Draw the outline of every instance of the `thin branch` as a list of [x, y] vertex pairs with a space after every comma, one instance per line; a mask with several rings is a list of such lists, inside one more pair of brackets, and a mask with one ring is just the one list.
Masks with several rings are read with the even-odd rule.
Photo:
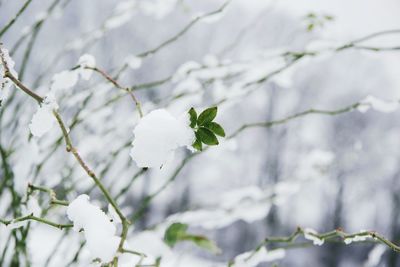
[[68, 206], [70, 202], [66, 201], [57, 199], [55, 191], [53, 189], [41, 186], [37, 186], [29, 183], [28, 186], [28, 195], [32, 193], [31, 192], [35, 191], [39, 191], [47, 193], [50, 197], [50, 204], [52, 205], [56, 204], [57, 205]]
[[400, 50], [400, 46], [388, 47], [379, 47], [365, 46], [355, 45], [351, 47], [354, 49], [363, 50], [367, 50], [375, 52], [379, 52], [381, 51], [383, 52], [388, 51], [395, 51]]
[[96, 67], [86, 67], [84, 68], [92, 70], [103, 76], [103, 77], [117, 88], [127, 92], [130, 96], [134, 102], [138, 111], [140, 117], [143, 117], [143, 112], [141, 108], [141, 104], [137, 97], [136, 97], [132, 91], [132, 89], [128, 87], [124, 87], [121, 85], [119, 83], [116, 79], [113, 78], [104, 71]]
[[[321, 245], [326, 242], [336, 242], [348, 244], [352, 243], [353, 241], [358, 243], [361, 242], [365, 242], [367, 238], [371, 238], [373, 242], [380, 243], [385, 245], [394, 251], [400, 253], [400, 246], [392, 242], [386, 238], [382, 235], [374, 231], [363, 231], [356, 233], [345, 233], [342, 229], [338, 229], [322, 233], [319, 233], [307, 230], [300, 227], [297, 227], [295, 231], [288, 236], [278, 237], [269, 237], [264, 239], [253, 251], [244, 261], [247, 261], [254, 257], [259, 250], [266, 245], [279, 244], [284, 243], [288, 245], [281, 247], [277, 247], [285, 249], [304, 247], [308, 246], [313, 245], [314, 240], [309, 240], [312, 238], [321, 241]], [[295, 242], [301, 237], [311, 241], [303, 242]], [[231, 260], [228, 266], [230, 266], [235, 262]], [[358, 238], [358, 240], [354, 240]]]
[[1, 223], [7, 226], [13, 223], [21, 222], [31, 220], [35, 221], [52, 226], [59, 229], [72, 228], [73, 226], [73, 224], [62, 224], [56, 223], [40, 217], [34, 216], [33, 214], [29, 214], [29, 215], [24, 216], [10, 220], [0, 219], [0, 223]]
[[147, 257], [146, 254], [132, 250], [128, 249], [124, 249], [124, 247], [121, 251], [122, 253], [126, 253], [136, 255], [141, 257], [145, 257], [143, 258]]
[[167, 77], [162, 79], [150, 82], [143, 83], [141, 84], [133, 85], [130, 89], [135, 91], [138, 90], [146, 89], [162, 85], [165, 83], [169, 82], [171, 80], [173, 76], [171, 75]]
[[0, 61], [4, 68], [4, 77], [9, 79], [17, 86], [27, 94], [33, 98], [38, 102], [40, 103], [43, 102], [44, 98], [40, 96], [28, 88], [23, 84], [13, 75], [12, 75], [5, 59], [5, 56], [2, 49], [2, 43], [0, 43]]
[[[381, 243], [385, 245], [391, 249], [396, 252], [400, 252], [400, 246], [392, 242], [380, 234], [375, 231], [363, 231], [356, 233], [345, 233], [342, 229], [338, 229], [323, 233], [318, 233], [310, 232], [302, 228], [298, 227], [290, 236], [286, 237], [274, 237], [265, 239], [262, 244], [265, 245], [272, 243], [291, 243], [295, 242], [298, 237], [307, 235], [312, 236], [322, 241], [335, 241], [338, 239], [347, 244], [354, 242], [359, 242], [366, 238], [372, 238], [376, 242]], [[358, 237], [362, 238], [360, 241], [354, 240]]]
[[20, 9], [14, 17], [0, 30], [0, 39], [9, 29], [16, 21], [22, 14], [25, 11], [32, 1], [33, 0], [27, 0]]
[[397, 34], [400, 33], [400, 29], [391, 29], [393, 30], [388, 30], [372, 33], [360, 38], [354, 40], [349, 42], [346, 44], [337, 48], [336, 50], [339, 51], [348, 48], [353, 47], [357, 44], [374, 38], [377, 37], [385, 35]]
[[143, 168], [135, 174], [126, 186], [123, 187], [115, 197], [116, 201], [117, 200], [125, 194], [131, 187], [134, 182], [134, 181], [148, 170], [147, 168]]
[[200, 21], [214, 15], [216, 15], [224, 11], [224, 10], [231, 1], [232, 0], [228, 0], [230, 1], [227, 1], [219, 8], [218, 9], [208, 13], [200, 15], [196, 17], [188, 24], [174, 36], [168, 39], [157, 46], [147, 51], [141, 53], [136, 56], [138, 57], [146, 57], [154, 54], [163, 48], [167, 46], [177, 40], [193, 27], [195, 25]]
[[249, 128], [260, 127], [271, 127], [277, 125], [284, 124], [292, 120], [305, 116], [312, 114], [329, 115], [337, 115], [352, 111], [363, 104], [359, 102], [346, 106], [346, 107], [334, 110], [327, 110], [311, 109], [297, 113], [294, 114], [282, 119], [270, 121], [245, 124], [240, 127], [230, 135], [226, 138], [229, 139], [236, 137], [239, 133]]
[[146, 197], [145, 197], [137, 211], [132, 215], [131, 220], [133, 222], [137, 221], [143, 214], [153, 199], [156, 197], [168, 187], [177, 177], [184, 167], [191, 159], [200, 154], [201, 153], [193, 153], [184, 158], [183, 160], [164, 184], [160, 187], [154, 192]]
[[57, 6], [61, 0], [55, 0], [49, 7], [46, 12], [46, 14], [48, 14], [46, 18], [40, 19], [35, 25], [32, 30], [31, 38], [30, 39], [24, 54], [21, 65], [21, 69], [19, 71], [19, 80], [22, 81], [31, 55], [39, 33], [43, 26], [45, 21], [54, 10]]
[[[146, 51], [140, 53], [136, 55], [137, 57], [144, 58], [148, 56], [153, 55], [165, 47], [176, 41], [192, 28], [194, 26], [199, 22], [205, 19], [214, 15], [216, 15], [224, 11], [225, 9], [232, 0], [227, 0], [221, 7], [216, 10], [198, 16], [193, 19], [184, 27], [177, 33], [173, 36], [153, 48]], [[116, 76], [117, 78], [127, 69], [128, 65], [126, 62], [117, 73]]]

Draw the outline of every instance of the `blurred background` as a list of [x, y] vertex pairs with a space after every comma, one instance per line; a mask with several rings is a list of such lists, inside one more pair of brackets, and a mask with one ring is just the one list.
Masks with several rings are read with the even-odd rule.
[[[387, 101], [400, 100], [400, 51], [379, 49], [332, 49], [371, 34], [400, 28], [400, 2], [396, 0], [301, 0], [295, 1], [233, 0], [218, 14], [201, 19], [179, 34], [196, 16], [218, 10], [225, 2], [213, 0], [152, 0], [120, 1], [34, 0], [0, 41], [11, 53], [21, 80], [42, 95], [46, 94], [56, 73], [73, 68], [82, 54], [89, 53], [95, 57], [99, 68], [118, 77], [118, 81], [125, 86], [132, 86], [146, 113], [158, 108], [165, 108], [177, 116], [192, 107], [200, 109], [218, 104], [218, 119], [229, 136], [244, 124], [276, 120], [313, 108], [328, 110], [342, 109], [371, 95]], [[356, 110], [335, 116], [309, 115], [271, 127], [249, 128], [196, 156], [183, 148], [160, 169], [141, 170], [129, 156], [134, 128], [140, 118], [130, 97], [95, 73], [90, 81], [81, 81], [72, 88], [58, 93], [57, 100], [71, 130], [71, 135], [82, 155], [101, 177], [128, 215], [137, 216], [129, 238], [130, 244], [157, 257], [167, 252], [154, 241], [153, 227], [172, 220], [186, 221], [194, 231], [212, 238], [223, 252], [215, 256], [189, 244], [180, 244], [171, 252], [175, 260], [167, 266], [224, 266], [238, 254], [252, 250], [265, 238], [271, 236], [288, 236], [299, 226], [325, 232], [341, 227], [347, 232], [373, 230], [400, 244], [400, 111], [386, 113], [371, 109], [364, 113]], [[87, 193], [105, 209], [101, 194], [65, 150], [57, 128], [38, 140], [30, 136], [28, 125], [38, 105], [19, 91], [12, 90], [0, 109], [0, 141], [2, 153], [2, 168], [0, 172], [0, 218], [13, 217], [23, 200], [28, 182], [53, 188], [60, 199], [71, 200], [81, 193]], [[37, 225], [28, 231], [0, 229], [1, 266], [12, 266], [12, 257], [20, 258], [20, 266], [87, 266], [90, 260], [78, 234]], [[286, 250], [283, 256], [257, 266], [400, 266], [400, 257], [385, 247], [370, 242], [349, 244], [335, 243]], [[0, 28], [13, 18], [25, 0], [0, 0]], [[400, 31], [367, 40], [363, 45], [382, 48], [400, 46]], [[41, 194], [36, 197], [42, 210], [51, 219], [66, 220], [64, 207], [47, 209], [46, 197]], [[172, 42], [150, 54], [143, 54], [175, 36]], [[296, 60], [290, 57], [305, 51], [319, 51]], [[26, 238], [25, 247], [18, 245], [20, 238]], [[151, 203], [143, 207], [150, 195]]]

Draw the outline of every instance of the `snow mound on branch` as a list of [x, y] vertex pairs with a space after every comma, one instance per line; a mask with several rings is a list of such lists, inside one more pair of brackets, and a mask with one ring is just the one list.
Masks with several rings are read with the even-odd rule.
[[116, 253], [120, 242], [120, 237], [115, 235], [116, 229], [115, 225], [111, 222], [109, 217], [98, 207], [90, 203], [88, 195], [83, 194], [79, 196], [69, 204], [67, 211], [67, 215], [70, 220], [73, 221], [74, 225], [73, 229], [78, 232], [82, 229], [84, 230], [84, 234], [86, 239], [89, 251], [94, 258], [98, 258], [102, 260], [102, 262], [111, 262]]
[[390, 113], [396, 111], [399, 107], [400, 104], [399, 101], [387, 101], [377, 98], [373, 96], [370, 95], [360, 102], [361, 105], [357, 108], [360, 112], [364, 113], [368, 111], [371, 108], [377, 111], [385, 113]]
[[365, 232], [367, 232], [366, 230], [362, 230], [358, 233], [361, 235], [355, 235], [352, 237], [347, 237], [344, 239], [344, 243], [347, 245], [351, 244], [353, 242], [361, 242], [366, 241], [369, 237], [370, 239], [370, 235], [366, 235]]
[[178, 119], [173, 116], [167, 111], [164, 109], [158, 109], [151, 112], [142, 118], [134, 130], [135, 139], [132, 143], [133, 147], [130, 154], [139, 167], [161, 167], [171, 155], [172, 157], [175, 150], [183, 146], [189, 146], [193, 143], [194, 137], [194, 132], [189, 126], [189, 116], [186, 114]]
[[36, 137], [40, 137], [49, 131], [50, 131], [56, 122], [56, 120], [52, 113], [54, 109], [55, 110], [59, 108], [52, 93], [49, 93], [46, 97], [43, 102], [39, 107], [37, 111], [33, 116], [30, 125], [29, 123], [29, 128], [32, 135]]
[[92, 68], [94, 68], [96, 65], [96, 61], [94, 57], [92, 55], [88, 54], [85, 54], [81, 56], [78, 61], [78, 65], [80, 65], [79, 72], [80, 75], [83, 80], [89, 80], [93, 73], [93, 70], [91, 69], [87, 69], [87, 67]]
[[317, 235], [318, 235], [318, 232], [310, 228], [306, 228], [304, 231], [304, 237], [305, 239], [313, 241], [313, 245], [315, 245], [320, 246], [324, 244], [324, 239], [320, 239]]
[[78, 62], [79, 68], [72, 70], [65, 70], [58, 73], [54, 75], [52, 79], [51, 90], [55, 91], [67, 89], [71, 88], [76, 85], [80, 76], [84, 80], [89, 80], [93, 73], [93, 69], [87, 69], [87, 67], [94, 68], [96, 65], [96, 61], [93, 55], [88, 54], [84, 54], [79, 58]]
[[[0, 102], [6, 99], [9, 93], [9, 91], [12, 85], [12, 83], [8, 78], [4, 78], [5, 70], [4, 65], [0, 64]], [[9, 55], [9, 54], [8, 50], [4, 48], [0, 48], [1, 50], [1, 54], [2, 54], [11, 74], [16, 77], [18, 77], [17, 73], [14, 69], [15, 63]], [[0, 63], [1, 63], [3, 62], [1, 60]]]
[[285, 257], [285, 250], [283, 249], [278, 249], [267, 251], [265, 247], [261, 247], [259, 250], [246, 252], [235, 257], [233, 265], [230, 266], [235, 267], [251, 267], [258, 266], [260, 263], [276, 261]]

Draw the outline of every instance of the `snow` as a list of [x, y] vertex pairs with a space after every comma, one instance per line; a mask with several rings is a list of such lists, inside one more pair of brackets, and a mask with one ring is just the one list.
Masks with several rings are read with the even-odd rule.
[[89, 250], [93, 258], [98, 258], [102, 260], [102, 262], [110, 262], [115, 255], [120, 241], [119, 237], [115, 235], [116, 231], [115, 225], [111, 222], [109, 217], [98, 207], [90, 203], [88, 195], [80, 195], [70, 203], [67, 209], [67, 216], [74, 224], [74, 231], [78, 232], [83, 229]]
[[79, 73], [82, 79], [85, 80], [89, 80], [92, 74], [93, 74], [93, 70], [89, 69], [86, 69], [86, 67], [94, 68], [96, 65], [96, 61], [94, 57], [92, 55], [88, 54], [85, 54], [81, 56], [78, 61], [78, 65], [80, 66], [79, 71]]
[[193, 61], [188, 61], [180, 66], [177, 70], [172, 79], [175, 82], [180, 80], [184, 78], [190, 72], [194, 70], [199, 69], [203, 66], [197, 62]]
[[[0, 64], [0, 102], [4, 100], [8, 97], [10, 89], [12, 85], [12, 82], [7, 78], [3, 78], [5, 71], [3, 64]], [[13, 76], [18, 77], [18, 73], [14, 70], [15, 64], [15, 63], [11, 57], [10, 58], [9, 52], [8, 50], [4, 48], [0, 48], [5, 61], [10, 71]], [[1, 60], [0, 63], [2, 63]]]
[[0, 101], [2, 101], [6, 100], [9, 94], [10, 89], [11, 85], [11, 84], [8, 79], [0, 78]]
[[108, 204], [108, 216], [112, 219], [114, 223], [122, 223], [121, 220], [113, 206], [110, 204]]
[[254, 267], [259, 265], [260, 263], [276, 261], [285, 257], [285, 250], [283, 249], [277, 249], [269, 251], [267, 251], [265, 247], [261, 247], [257, 252], [252, 251], [246, 252], [235, 257], [233, 266], [231, 267]]
[[301, 179], [305, 180], [312, 179], [316, 179], [322, 177], [326, 174], [329, 169], [329, 167], [333, 164], [335, 159], [335, 156], [330, 150], [315, 149], [311, 151], [301, 159], [297, 168], [296, 175]]
[[27, 202], [25, 207], [24, 205], [22, 210], [23, 212], [23, 214], [32, 214], [35, 216], [40, 217], [41, 215], [42, 210], [37, 199], [31, 196]]
[[90, 69], [86, 69], [87, 66], [92, 68], [96, 66], [96, 60], [92, 55], [88, 54], [84, 54], [79, 58], [78, 62], [79, 68], [72, 70], [65, 70], [58, 73], [54, 75], [52, 79], [51, 90], [55, 92], [71, 88], [76, 85], [80, 76], [84, 80], [89, 80], [93, 72], [94, 71]]
[[371, 250], [368, 255], [368, 259], [367, 260], [363, 266], [366, 267], [376, 267], [380, 263], [381, 259], [385, 252], [386, 252], [387, 248], [386, 246], [382, 244], [378, 244], [372, 249]]
[[13, 162], [15, 162], [12, 167], [14, 175], [14, 187], [17, 192], [21, 195], [25, 194], [28, 183], [32, 174], [31, 170], [33, 166], [39, 163], [41, 159], [39, 149], [36, 138], [31, 138], [28, 142], [28, 140], [22, 143], [17, 151], [13, 156]]
[[52, 128], [56, 122], [54, 115], [52, 114], [54, 110], [58, 109], [58, 105], [56, 102], [53, 94], [49, 93], [46, 97], [43, 102], [39, 107], [37, 111], [33, 116], [30, 125], [29, 123], [29, 128], [33, 136], [40, 138]]
[[[398, 171], [399, 145], [398, 105], [400, 78], [398, 52], [380, 52], [351, 49], [344, 51], [326, 51], [378, 30], [392, 29], [399, 21], [400, 17], [394, 15], [400, 4], [393, 0], [373, 4], [373, 8], [361, 0], [351, 4], [359, 9], [325, 0], [313, 0], [311, 5], [279, 1], [251, 0], [230, 2], [228, 11], [204, 21], [220, 20], [215, 24], [197, 23], [184, 34], [147, 59], [135, 57], [138, 53], [156, 47], [177, 34], [190, 22], [193, 16], [217, 9], [226, 1], [136, 0], [121, 0], [116, 3], [112, 1], [82, 1], [74, 14], [74, 28], [68, 19], [55, 21], [54, 12], [40, 14], [36, 19], [46, 18], [46, 29], [28, 63], [22, 83], [44, 97], [50, 85], [71, 132], [71, 137], [83, 160], [100, 175], [105, 186], [114, 197], [127, 185], [132, 185], [116, 201], [125, 207], [124, 214], [131, 218], [148, 195], [156, 194], [139, 225], [130, 225], [126, 247], [148, 254], [143, 264], [153, 265], [157, 257], [162, 256], [161, 267], [221, 267], [241, 252], [253, 253], [262, 238], [289, 233], [298, 225], [330, 232], [336, 203], [344, 202], [341, 225], [349, 229], [377, 229], [390, 240], [386, 227], [391, 224], [391, 195], [395, 194], [396, 175]], [[13, 86], [0, 90], [2, 121], [1, 142], [14, 178], [6, 182], [0, 197], [0, 218], [13, 219], [16, 206], [10, 209], [15, 192], [25, 201], [28, 182], [56, 189], [58, 198], [71, 201], [80, 192], [90, 192], [94, 185], [74, 157], [65, 152], [64, 142], [57, 142], [61, 134], [49, 109], [45, 110], [20, 90]], [[123, 65], [129, 67], [118, 76], [118, 81], [129, 86], [157, 81], [173, 76], [173, 80], [135, 92], [143, 106], [144, 115], [162, 107], [180, 122], [179, 114], [193, 106], [199, 110], [217, 103], [219, 109], [217, 122], [223, 125], [229, 136], [243, 125], [272, 120], [279, 120], [308, 109], [340, 109], [355, 101], [364, 101], [360, 108], [372, 114], [348, 113], [336, 116], [311, 115], [271, 128], [250, 128], [240, 134], [189, 159], [173, 183], [163, 186], [189, 152], [165, 139], [176, 139], [178, 130], [151, 123], [146, 126], [157, 133], [131, 134], [140, 121], [128, 95], [115, 89], [104, 77], [85, 69], [83, 65], [100, 67], [114, 77]], [[26, 253], [20, 254], [20, 261], [29, 260], [32, 266], [64, 266], [80, 251], [75, 266], [100, 266], [92, 261], [97, 254], [106, 255], [92, 246], [118, 239], [121, 227], [117, 213], [95, 189], [89, 202], [100, 207], [117, 230], [96, 239], [84, 228], [79, 234], [71, 230], [63, 230], [31, 221], [26, 241]], [[155, 233], [159, 225], [168, 225], [171, 221], [188, 223], [193, 234], [204, 235], [215, 241], [223, 249], [223, 255], [216, 257], [188, 242], [183, 242], [172, 249], [163, 242], [163, 232]], [[362, 266], [370, 256], [369, 267], [382, 264], [390, 248], [371, 244], [361, 247], [355, 238], [340, 242], [345, 254], [361, 253], [363, 257], [341, 257], [337, 265]], [[288, 251], [284, 262], [294, 266], [304, 265], [319, 266], [326, 251], [310, 247]], [[25, 38], [32, 32], [36, 14], [47, 7], [29, 7], [5, 36], [4, 42], [17, 41], [26, 24]], [[326, 36], [325, 29], [305, 33], [304, 18], [309, 11], [317, 14], [332, 13], [336, 18], [331, 24], [339, 34]], [[135, 156], [145, 161], [141, 152], [160, 158], [154, 168], [136, 177], [140, 170], [129, 154], [132, 142], [147, 142]], [[302, 59], [288, 69], [264, 82], [246, 87], [246, 83], [254, 82], [291, 62], [293, 58], [281, 56], [287, 51], [300, 53], [305, 50], [317, 50], [321, 54]], [[58, 223], [70, 223], [65, 215], [67, 207], [55, 206], [48, 210], [48, 193], [35, 192], [46, 219]], [[27, 221], [8, 226], [0, 225], [0, 253], [5, 252], [4, 265], [10, 266], [14, 250], [8, 241], [12, 227], [27, 226]], [[395, 34], [359, 45], [374, 46], [398, 46], [400, 34]], [[42, 123], [52, 128], [39, 138], [31, 135], [29, 125], [36, 110], [46, 117], [31, 124], [43, 131]], [[31, 212], [38, 216], [41, 212], [35, 199], [29, 198], [29, 203], [18, 206], [22, 216]], [[119, 266], [135, 266], [139, 260], [137, 255], [117, 253]], [[272, 204], [277, 211], [277, 228], [264, 224]], [[3, 1], [10, 18], [19, 7], [18, 1]], [[323, 243], [307, 232], [308, 241], [303, 236], [294, 243]], [[22, 60], [24, 47], [14, 48], [17, 67]], [[256, 254], [261, 258], [276, 253], [267, 246]], [[160, 152], [151, 146], [168, 143]], [[64, 4], [56, 7], [59, 16], [64, 13]], [[20, 238], [21, 228], [15, 237], [11, 236], [11, 244]], [[166, 15], [160, 22], [142, 13], [156, 17]], [[245, 266], [251, 262], [242, 264], [238, 256], [236, 266]], [[393, 23], [385, 23], [386, 17], [393, 17]], [[301, 9], [294, 15], [286, 11]], [[242, 242], [242, 236], [254, 237]], [[115, 247], [107, 249], [113, 255]], [[168, 161], [175, 153], [176, 160]]]
[[190, 78], [185, 79], [177, 84], [176, 88], [174, 89], [174, 93], [178, 95], [179, 94], [181, 94], [189, 92], [195, 92], [201, 89], [202, 87], [202, 85], [197, 79], [193, 78], [190, 77]]
[[232, 190], [222, 195], [218, 200], [220, 207], [211, 209], [202, 209], [178, 213], [170, 216], [167, 220], [167, 222], [179, 222], [186, 223], [192, 226], [196, 226], [208, 229], [220, 229], [230, 225], [236, 221], [241, 220], [250, 223], [263, 219], [269, 212], [271, 205], [268, 193], [261, 190], [260, 188], [251, 186], [252, 187], [242, 187], [239, 189]]
[[162, 166], [169, 158], [173, 156], [175, 150], [184, 146], [189, 146], [193, 143], [194, 137], [194, 132], [189, 126], [189, 119], [187, 114], [178, 119], [173, 116], [166, 109], [157, 109], [143, 117], [133, 131], [135, 136], [133, 143], [132, 142], [133, 147], [130, 154], [139, 167], [149, 167], [158, 168]]
[[126, 60], [126, 62], [131, 69], [136, 70], [134, 69], [139, 69], [141, 67], [142, 63], [143, 60], [139, 57], [133, 55], [129, 55]]
[[306, 228], [305, 230], [304, 228], [304, 237], [305, 239], [313, 241], [313, 244], [316, 245], [320, 246], [324, 244], [324, 240], [317, 237], [316, 235], [318, 234], [317, 231], [314, 230], [310, 228]]
[[105, 26], [105, 28], [110, 29], [118, 28], [119, 27], [127, 23], [132, 18], [132, 14], [127, 12], [120, 14], [117, 16], [112, 17], [106, 21]]
[[396, 111], [399, 107], [399, 101], [386, 101], [378, 98], [371, 95], [370, 95], [361, 101], [360, 100], [361, 105], [357, 108], [360, 112], [364, 113], [368, 111], [371, 107], [374, 110], [385, 113], [390, 113]]
[[55, 91], [61, 90], [68, 89], [74, 86], [78, 81], [78, 72], [74, 71], [68, 71], [66, 70], [61, 72], [54, 75], [52, 81], [51, 89]]
[[[31, 257], [31, 262], [32, 266], [45, 266], [47, 258], [53, 253], [56, 246], [60, 247], [60, 239], [63, 235], [63, 232], [53, 227], [48, 227], [48, 225], [38, 223], [32, 229], [32, 230], [28, 236], [28, 240], [27, 241], [28, 245], [27, 247], [30, 253]], [[65, 253], [63, 259], [65, 263]], [[40, 249], [36, 248], [40, 247]]]
[[[347, 245], [348, 245], [354, 242], [361, 242], [366, 240], [371, 236], [367, 235], [357, 235], [355, 236], [350, 238], [350, 237], [344, 239], [344, 243]], [[366, 232], [365, 231], [365, 230], [361, 230], [360, 233]]]
[[157, 19], [162, 19], [172, 11], [177, 2], [177, 0], [156, 0], [152, 1], [141, 1], [140, 4], [140, 8], [143, 13], [147, 15], [155, 17]]

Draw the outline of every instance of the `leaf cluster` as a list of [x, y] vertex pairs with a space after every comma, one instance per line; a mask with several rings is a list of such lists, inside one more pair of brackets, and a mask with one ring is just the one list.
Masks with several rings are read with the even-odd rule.
[[198, 115], [196, 111], [193, 107], [189, 110], [190, 122], [190, 127], [194, 129], [196, 138], [192, 146], [197, 150], [201, 151], [203, 147], [203, 144], [208, 145], [218, 145], [219, 143], [217, 136], [225, 137], [225, 131], [221, 125], [213, 121], [217, 115], [218, 109], [217, 107], [211, 107], [206, 109]]

